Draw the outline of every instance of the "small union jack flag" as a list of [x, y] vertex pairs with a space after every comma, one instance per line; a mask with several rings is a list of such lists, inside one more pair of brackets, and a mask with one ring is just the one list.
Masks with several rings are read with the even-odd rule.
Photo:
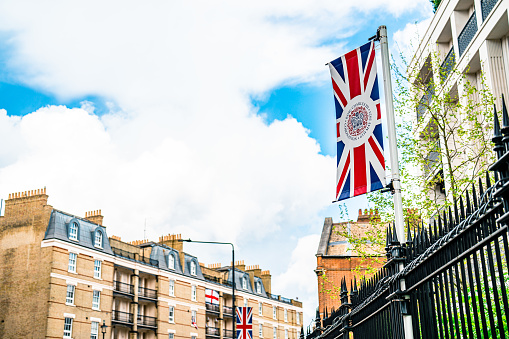
[[385, 163], [383, 149], [383, 136], [379, 94], [375, 56], [374, 42], [372, 41], [328, 63], [332, 79], [336, 111], [337, 157], [336, 200], [341, 200], [383, 188], [385, 184]]
[[253, 339], [252, 328], [252, 307], [236, 307], [236, 339]]

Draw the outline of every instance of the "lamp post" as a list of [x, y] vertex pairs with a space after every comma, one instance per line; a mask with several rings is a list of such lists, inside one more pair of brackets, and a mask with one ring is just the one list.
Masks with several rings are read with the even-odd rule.
[[107, 329], [108, 326], [105, 324], [105, 320], [103, 320], [103, 324], [101, 326], [101, 331], [103, 339], [105, 339], [105, 336]]
[[236, 335], [236, 318], [235, 314], [236, 310], [235, 301], [235, 262], [234, 247], [233, 243], [225, 242], [202, 241], [198, 241], [189, 239], [179, 239], [178, 241], [182, 242], [199, 243], [210, 244], [231, 245], [232, 249], [232, 300], [233, 308], [232, 306], [233, 328], [233, 338], [235, 339]]

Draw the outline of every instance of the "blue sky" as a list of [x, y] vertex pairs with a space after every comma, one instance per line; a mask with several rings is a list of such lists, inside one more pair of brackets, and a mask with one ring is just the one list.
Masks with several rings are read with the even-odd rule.
[[[237, 253], [248, 265], [257, 264], [273, 273], [273, 291], [288, 297], [299, 297], [305, 304], [306, 319], [311, 319], [317, 300], [314, 254], [325, 216], [339, 219], [338, 206], [331, 203], [334, 197], [335, 167], [334, 105], [329, 73], [325, 63], [366, 42], [380, 24], [387, 24], [391, 40], [397, 31], [405, 47], [413, 31], [412, 24], [431, 17], [431, 4], [426, 0], [411, 2], [370, 0], [359, 4], [348, 1], [330, 1], [274, 2], [269, 0], [243, 4], [233, 1], [213, 5], [207, 2], [178, 4], [155, 0], [151, 7], [139, 2], [124, 1], [69, 3], [61, 0], [53, 8], [37, 3], [14, 2], [0, 2], [0, 110], [0, 143], [11, 146], [0, 149], [0, 197], [5, 198], [12, 192], [47, 187], [51, 204], [61, 210], [80, 215], [89, 210], [103, 209], [108, 232], [127, 240], [142, 239], [145, 219], [148, 239], [155, 240], [162, 234], [175, 233], [201, 240], [233, 241], [238, 247]], [[228, 262], [228, 250], [198, 248], [191, 249], [205, 263]], [[365, 197], [349, 200], [350, 213], [367, 206]]]

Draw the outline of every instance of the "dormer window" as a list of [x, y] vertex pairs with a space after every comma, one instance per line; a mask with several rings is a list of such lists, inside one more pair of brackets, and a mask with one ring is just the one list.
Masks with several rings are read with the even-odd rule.
[[173, 254], [171, 252], [168, 256], [168, 268], [174, 270], [175, 268], [175, 258]]
[[262, 292], [261, 286], [261, 282], [257, 282], [256, 285], [256, 293], [261, 294]]
[[96, 230], [95, 232], [95, 236], [94, 245], [96, 247], [102, 248], [103, 246], [103, 236], [101, 231], [100, 230]]
[[190, 266], [190, 274], [194, 276], [196, 276], [196, 263], [193, 261], [191, 261]]
[[247, 290], [247, 278], [244, 276], [242, 279], [242, 288], [246, 290]]
[[69, 231], [68, 238], [71, 240], [77, 241], [78, 239], [78, 229], [79, 227], [77, 222], [71, 222], [69, 226]]

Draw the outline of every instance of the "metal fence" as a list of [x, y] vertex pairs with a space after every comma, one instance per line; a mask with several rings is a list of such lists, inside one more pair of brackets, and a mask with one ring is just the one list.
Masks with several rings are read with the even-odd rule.
[[[504, 103], [503, 112], [503, 125], [500, 129], [496, 111], [493, 141], [498, 160], [489, 169], [485, 178], [466, 191], [464, 196], [428, 224], [414, 227], [407, 225], [407, 239], [402, 243], [397, 239], [395, 229], [388, 228], [386, 240], [387, 263], [370, 280], [361, 280], [358, 287], [355, 279], [349, 291], [345, 279], [341, 283], [341, 307], [323, 320], [318, 315], [314, 331], [307, 334], [307, 339], [366, 338], [438, 338], [442, 339], [463, 338], [509, 338], [508, 319], [509, 314], [508, 295], [509, 284], [508, 257], [509, 253], [508, 238], [509, 212], [509, 117]], [[404, 322], [413, 333], [404, 333]]]

